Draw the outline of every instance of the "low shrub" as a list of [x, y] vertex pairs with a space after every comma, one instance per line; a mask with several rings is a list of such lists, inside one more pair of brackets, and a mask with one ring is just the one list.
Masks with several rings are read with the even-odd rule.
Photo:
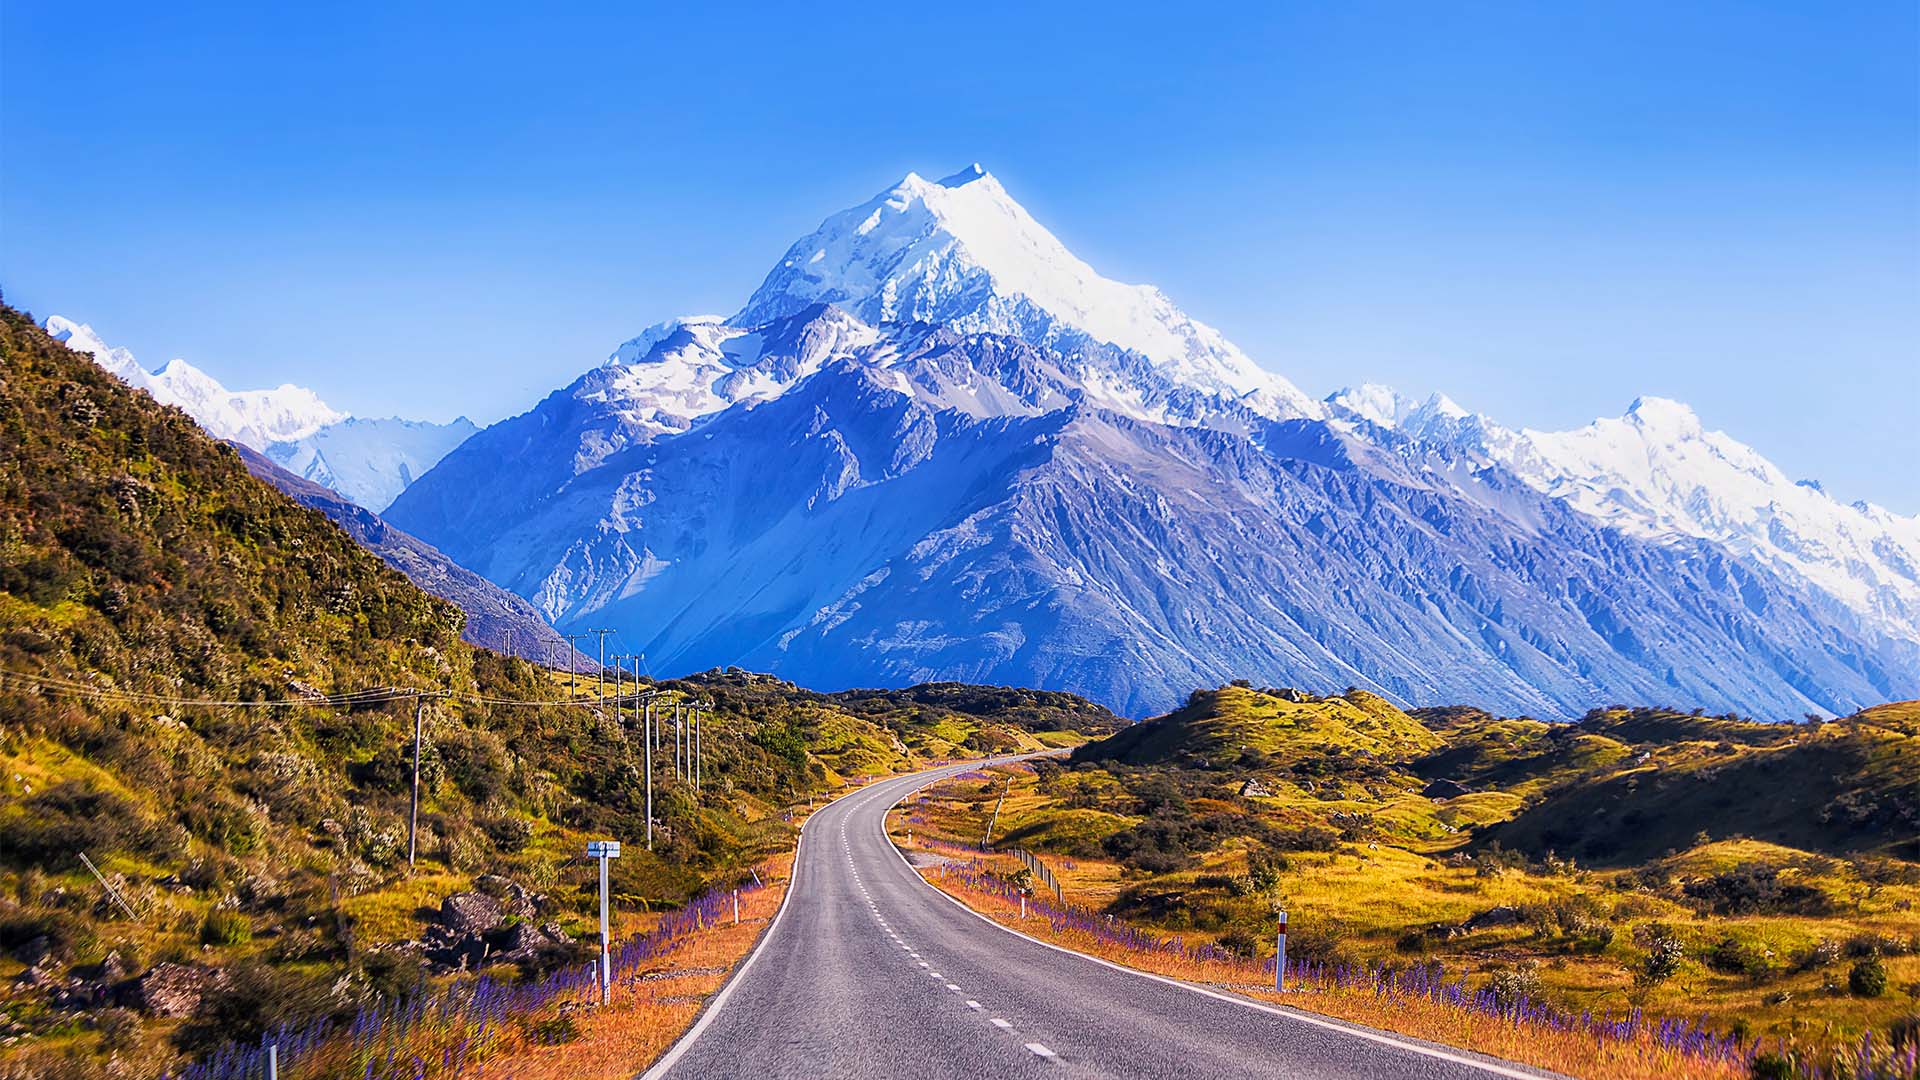
[[1857, 961], [1849, 971], [1848, 988], [1853, 995], [1866, 998], [1876, 998], [1882, 996], [1887, 989], [1888, 979], [1884, 964], [1877, 955], [1871, 955]]
[[1537, 961], [1525, 961], [1516, 967], [1496, 970], [1489, 977], [1487, 987], [1494, 995], [1497, 1002], [1504, 1008], [1511, 1008], [1526, 1000], [1537, 999], [1541, 995], [1542, 982]]
[[229, 908], [216, 908], [208, 912], [201, 929], [201, 940], [204, 944], [220, 947], [243, 944], [251, 940], [252, 930], [249, 920], [239, 911]]
[[1794, 914], [1815, 916], [1829, 914], [1833, 909], [1833, 900], [1817, 887], [1794, 883], [1783, 883], [1779, 880], [1780, 868], [1765, 863], [1748, 863], [1710, 877], [1689, 882], [1683, 888], [1684, 893], [1706, 910], [1716, 915]]
[[1643, 986], [1657, 985], [1677, 974], [1685, 958], [1685, 948], [1671, 927], [1664, 923], [1654, 922], [1636, 929], [1635, 937], [1645, 950], [1634, 971], [1636, 984]]
[[1701, 960], [1711, 969], [1726, 974], [1740, 975], [1757, 981], [1769, 976], [1773, 967], [1771, 957], [1767, 950], [1758, 944], [1727, 935], [1707, 949]]

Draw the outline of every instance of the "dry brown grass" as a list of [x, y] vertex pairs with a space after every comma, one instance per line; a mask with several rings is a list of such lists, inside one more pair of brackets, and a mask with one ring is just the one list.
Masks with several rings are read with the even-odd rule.
[[[576, 1034], [568, 1041], [554, 1045], [536, 1045], [522, 1029], [486, 1061], [468, 1069], [465, 1074], [476, 1079], [513, 1077], [517, 1080], [626, 1080], [646, 1068], [690, 1027], [709, 997], [720, 989], [771, 923], [786, 893], [794, 857], [787, 853], [761, 866], [768, 888], [742, 895], [740, 924], [726, 923], [694, 932], [655, 965], [615, 984], [610, 1005], [604, 1008], [559, 1006], [575, 1022]], [[628, 929], [645, 930], [637, 918]]]

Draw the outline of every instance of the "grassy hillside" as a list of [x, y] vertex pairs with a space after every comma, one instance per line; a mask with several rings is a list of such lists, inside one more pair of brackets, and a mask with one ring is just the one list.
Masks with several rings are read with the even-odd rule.
[[[1291, 912], [1294, 956], [1391, 964], [1437, 963], [1497, 992], [1540, 994], [1569, 1009], [1708, 1017], [1720, 1029], [1828, 1040], [1920, 1012], [1920, 816], [1920, 702], [1888, 705], [1820, 725], [1770, 725], [1656, 709], [1600, 709], [1574, 725], [1495, 717], [1468, 707], [1404, 713], [1372, 695], [1310, 696], [1238, 685], [1197, 692], [1181, 710], [1077, 749], [1067, 763], [1016, 771], [992, 840], [1038, 852], [1066, 882], [1067, 899], [1188, 943], [1211, 941], [1239, 955], [1272, 955], [1273, 910]], [[908, 811], [918, 840], [977, 845], [1003, 785], [974, 779], [948, 785]]]
[[[15, 988], [0, 1020], [0, 1075], [145, 1075], [281, 1020], [344, 1013], [436, 974], [417, 945], [446, 896], [476, 887], [542, 894], [536, 917], [576, 936], [588, 926], [592, 877], [579, 852], [590, 836], [629, 841], [613, 872], [616, 901], [630, 911], [676, 904], [792, 842], [782, 808], [851, 776], [905, 767], [921, 759], [914, 747], [1032, 744], [1030, 702], [921, 718], [912, 691], [865, 696], [858, 711], [790, 686], [726, 672], [653, 686], [671, 699], [713, 701], [702, 792], [674, 778], [664, 754], [655, 762], [657, 849], [644, 852], [644, 746], [629, 714], [587, 699], [600, 688], [583, 679], [579, 701], [553, 672], [463, 644], [461, 612], [415, 587], [327, 520], [251, 476], [236, 451], [47, 338], [23, 313], [0, 309], [0, 972]], [[205, 985], [197, 1006], [163, 1008], [127, 988], [171, 963]], [[403, 691], [425, 692], [418, 861], [409, 868], [406, 846], [416, 702]], [[530, 974], [577, 953], [546, 946], [509, 967]], [[1055, 710], [1066, 727], [1100, 720], [1083, 702]], [[80, 861], [87, 855], [133, 911], [122, 910]]]
[[1360, 689], [1326, 698], [1236, 684], [1218, 689], [1195, 691], [1184, 707], [1164, 717], [1136, 725], [1080, 752], [1078, 760], [1207, 768], [1292, 768], [1330, 759], [1401, 761], [1441, 745], [1441, 739], [1384, 699]]

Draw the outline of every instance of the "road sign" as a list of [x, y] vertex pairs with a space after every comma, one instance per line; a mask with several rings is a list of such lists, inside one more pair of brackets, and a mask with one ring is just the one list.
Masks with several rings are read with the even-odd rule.
[[610, 998], [611, 975], [610, 964], [610, 949], [608, 860], [620, 858], [621, 846], [618, 840], [589, 841], [587, 848], [587, 856], [599, 861], [600, 955], [597, 980], [599, 984], [601, 1004], [606, 1005]]

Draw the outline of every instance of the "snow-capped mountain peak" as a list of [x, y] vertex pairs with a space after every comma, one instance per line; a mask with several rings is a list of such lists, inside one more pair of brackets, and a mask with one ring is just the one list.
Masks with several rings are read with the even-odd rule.
[[75, 322], [54, 314], [45, 321], [45, 328], [51, 336], [76, 350], [90, 353], [101, 366], [136, 388], [153, 390], [152, 377], [137, 361], [127, 348], [110, 346], [100, 338], [90, 325]]
[[74, 349], [90, 353], [104, 369], [164, 404], [180, 407], [213, 436], [246, 446], [376, 512], [385, 508], [401, 490], [477, 429], [464, 416], [449, 424], [394, 420], [360, 421], [328, 405], [313, 390], [288, 383], [271, 389], [229, 390], [215, 377], [178, 357], [149, 372], [126, 348], [109, 346], [89, 325], [53, 315], [44, 324], [51, 335]]
[[1622, 419], [1650, 432], [1683, 436], [1696, 435], [1704, 431], [1700, 419], [1690, 406], [1674, 400], [1655, 396], [1640, 396], [1632, 402]]
[[92, 354], [101, 366], [136, 388], [146, 390], [158, 401], [184, 409], [212, 434], [262, 451], [271, 443], [302, 439], [326, 426], [345, 420], [347, 415], [330, 407], [309, 389], [285, 383], [276, 389], [230, 391], [215, 378], [179, 357], [150, 372], [140, 365], [127, 348], [109, 346], [90, 326], [54, 314], [44, 324], [51, 335], [72, 348]]
[[1414, 437], [1427, 437], [1432, 427], [1440, 423], [1463, 420], [1471, 415], [1445, 394], [1435, 393], [1423, 400], [1405, 395], [1390, 387], [1378, 384], [1364, 384], [1335, 392], [1325, 399], [1331, 415], [1339, 419], [1363, 419], [1383, 428], [1400, 431]]
[[1072, 253], [1014, 199], [991, 173], [976, 164], [937, 182], [912, 174], [864, 203], [831, 216], [811, 234], [792, 245], [732, 323], [753, 327], [821, 302], [842, 306], [870, 324], [915, 321], [941, 323], [963, 333], [985, 332], [1021, 337], [1036, 344], [1066, 347], [1083, 338], [1146, 356], [1161, 376], [1175, 385], [1243, 400], [1248, 406], [1286, 416], [1320, 416], [1321, 408], [1283, 378], [1261, 368], [1214, 329], [1191, 318], [1152, 286], [1125, 284], [1103, 277]]

